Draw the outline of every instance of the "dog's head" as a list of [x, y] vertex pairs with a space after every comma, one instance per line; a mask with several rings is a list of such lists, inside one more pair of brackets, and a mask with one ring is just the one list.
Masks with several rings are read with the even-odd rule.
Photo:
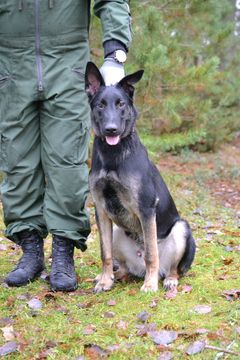
[[108, 145], [117, 145], [120, 141], [131, 133], [137, 116], [137, 112], [133, 105], [134, 85], [136, 83], [140, 80], [143, 74], [143, 69], [125, 77], [114, 86], [106, 86], [102, 76], [98, 68], [92, 62], [88, 62], [86, 69], [85, 80], [85, 88], [88, 95], [92, 113], [92, 124], [95, 135], [105, 140]]

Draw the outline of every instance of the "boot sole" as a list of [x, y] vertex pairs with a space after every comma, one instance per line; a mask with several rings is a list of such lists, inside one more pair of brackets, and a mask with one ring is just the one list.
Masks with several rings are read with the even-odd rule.
[[71, 292], [76, 290], [78, 286], [78, 284], [76, 284], [73, 288], [72, 286], [68, 288], [55, 287], [50, 284], [51, 288], [51, 290], [55, 292], [59, 291], [64, 292]]

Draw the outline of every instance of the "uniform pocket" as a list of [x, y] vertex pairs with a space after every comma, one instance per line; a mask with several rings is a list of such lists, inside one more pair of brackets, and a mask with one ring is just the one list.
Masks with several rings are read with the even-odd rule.
[[73, 157], [73, 161], [75, 165], [78, 165], [83, 163], [87, 161], [88, 157], [89, 142], [90, 136], [90, 131], [89, 127], [85, 125], [83, 128], [83, 124], [80, 124], [80, 128], [77, 134], [75, 141], [75, 145]]
[[11, 78], [7, 71], [1, 70], [3, 69], [1, 66], [3, 64], [0, 64], [0, 128], [1, 128], [3, 122], [5, 122], [9, 109], [11, 99], [15, 97], [13, 93], [10, 85], [11, 83]]
[[0, 134], [0, 170], [4, 171], [8, 171], [8, 158], [7, 154], [8, 142], [7, 138], [2, 134]]
[[73, 70], [72, 71], [75, 76], [76, 76], [79, 86], [80, 90], [85, 90], [85, 75], [84, 70], [80, 67], [75, 67], [71, 69]]

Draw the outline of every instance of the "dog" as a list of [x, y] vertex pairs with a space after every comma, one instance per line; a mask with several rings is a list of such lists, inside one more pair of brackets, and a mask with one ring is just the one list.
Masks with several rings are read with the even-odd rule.
[[149, 159], [147, 152], [140, 140], [135, 127], [137, 116], [137, 111], [133, 104], [134, 86], [142, 77], [143, 71], [141, 70], [126, 76], [114, 86], [106, 86], [99, 70], [94, 63], [90, 62], [86, 66], [85, 81], [85, 89], [88, 95], [91, 109], [91, 118], [94, 135], [92, 166], [90, 173], [90, 190], [94, 203], [100, 238], [102, 264], [103, 268], [102, 272], [96, 279], [95, 292], [110, 290], [114, 282], [114, 277], [118, 279], [130, 274], [139, 277], [144, 277], [144, 282], [141, 288], [143, 292], [157, 291], [159, 279], [163, 280], [164, 289], [171, 289], [177, 286], [179, 277], [186, 273], [194, 260], [195, 250], [195, 243], [188, 223], [180, 217], [173, 200], [165, 183], [156, 167]]

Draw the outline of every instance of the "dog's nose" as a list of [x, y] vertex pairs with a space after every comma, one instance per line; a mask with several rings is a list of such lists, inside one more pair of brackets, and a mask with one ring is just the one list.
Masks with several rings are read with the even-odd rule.
[[105, 129], [105, 134], [108, 135], [115, 135], [117, 132], [117, 127], [114, 125], [108, 125]]

